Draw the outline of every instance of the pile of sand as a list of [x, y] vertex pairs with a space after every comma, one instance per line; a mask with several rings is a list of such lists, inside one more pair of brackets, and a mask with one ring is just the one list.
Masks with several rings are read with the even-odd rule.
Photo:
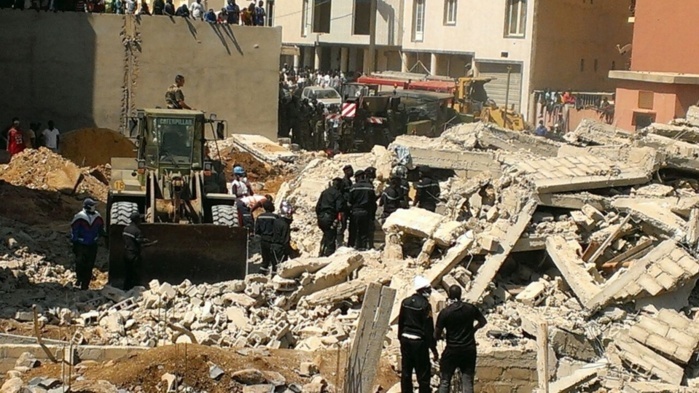
[[110, 163], [112, 157], [136, 157], [136, 147], [133, 142], [123, 135], [115, 131], [104, 128], [83, 128], [60, 134], [60, 154], [72, 161], [80, 166], [88, 166], [92, 167], [105, 164]]

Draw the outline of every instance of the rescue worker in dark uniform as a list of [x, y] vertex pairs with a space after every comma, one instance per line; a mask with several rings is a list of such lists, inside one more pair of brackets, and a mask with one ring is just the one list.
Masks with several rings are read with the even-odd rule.
[[266, 200], [263, 205], [265, 212], [259, 215], [255, 221], [255, 234], [260, 236], [260, 250], [262, 258], [262, 265], [260, 269], [261, 273], [265, 274], [269, 273], [271, 266], [274, 266], [274, 257], [271, 250], [274, 222], [279, 217], [274, 213], [275, 207], [272, 201]]
[[354, 184], [344, 191], [345, 193], [345, 201], [347, 206], [348, 224], [348, 234], [347, 247], [355, 247], [356, 239], [356, 228], [355, 230], [356, 223], [353, 222], [352, 211], [352, 207], [350, 204], [350, 193], [353, 186], [360, 181], [360, 178], [364, 177], [364, 171], [360, 169], [354, 173], [355, 184]]
[[[368, 248], [370, 249], [374, 248], [374, 241], [376, 229], [376, 217], [377, 205], [375, 202], [373, 205], [373, 210], [369, 212], [369, 220], [370, 226], [368, 236]], [[365, 176], [368, 182], [373, 186], [375, 180], [377, 176], [375, 167], [369, 167], [365, 169]], [[375, 195], [375, 200], [379, 197]]]
[[86, 198], [83, 202], [83, 209], [75, 215], [71, 223], [71, 241], [73, 245], [73, 251], [75, 256], [76, 286], [84, 290], [89, 289], [89, 285], [92, 278], [92, 273], [97, 255], [98, 249], [98, 241], [101, 236], [107, 236], [104, 226], [104, 221], [100, 215], [96, 210], [96, 202], [90, 198]]
[[436, 206], [439, 201], [440, 191], [440, 187], [438, 182], [432, 178], [430, 168], [424, 166], [418, 167], [420, 179], [416, 186], [416, 195], [414, 205], [433, 212], [436, 210]]
[[404, 202], [403, 193], [400, 187], [400, 179], [396, 177], [391, 177], [389, 180], [389, 185], [383, 192], [379, 201], [379, 206], [383, 206], [383, 212], [381, 216], [382, 221], [385, 221], [385, 219], [397, 210], [405, 207], [403, 203]]
[[272, 274], [276, 273], [277, 265], [289, 259], [289, 255], [291, 254], [291, 243], [290, 234], [291, 230], [290, 226], [293, 219], [293, 208], [287, 201], [283, 201], [280, 210], [278, 217], [273, 221], [273, 231], [271, 249], [274, 258], [272, 268]]
[[344, 239], [345, 233], [348, 227], [348, 223], [350, 219], [349, 198], [349, 192], [351, 188], [353, 183], [352, 178], [355, 174], [352, 165], [345, 165], [343, 168], [342, 188], [341, 190], [344, 198], [344, 202], [343, 215], [341, 223], [341, 232], [339, 241], [340, 245], [344, 244]]
[[353, 185], [350, 191], [349, 202], [351, 208], [350, 235], [354, 243], [348, 244], [358, 250], [366, 250], [369, 245], [371, 225], [376, 209], [376, 196], [374, 187], [367, 179], [364, 173], [360, 169], [355, 176], [357, 183]]
[[143, 237], [139, 226], [142, 220], [142, 215], [135, 211], [130, 217], [130, 224], [125, 227], [122, 234], [125, 248], [124, 257], [124, 264], [125, 274], [123, 290], [127, 291], [140, 284], [138, 272], [142, 263], [141, 251], [142, 247], [146, 247], [156, 243]]
[[320, 257], [330, 256], [335, 252], [336, 248], [337, 227], [339, 222], [343, 221], [346, 203], [342, 193], [343, 185], [343, 179], [335, 178], [329, 187], [321, 193], [316, 205], [315, 210], [318, 222], [318, 226], [323, 233], [320, 250]]
[[486, 325], [487, 321], [480, 311], [475, 306], [461, 301], [462, 290], [460, 286], [454, 285], [449, 288], [448, 295], [448, 306], [438, 314], [435, 332], [435, 341], [442, 339], [442, 332], [446, 328], [446, 348], [442, 354], [440, 366], [441, 378], [438, 393], [450, 393], [451, 381], [456, 368], [461, 369], [463, 393], [474, 393], [473, 386], [477, 354], [475, 338], [475, 332]]
[[438, 356], [434, 334], [434, 325], [431, 306], [429, 302], [431, 287], [430, 282], [422, 276], [417, 276], [414, 282], [414, 286], [416, 293], [402, 301], [400, 311], [398, 323], [398, 335], [401, 347], [401, 392], [413, 392], [412, 374], [415, 369], [420, 393], [430, 393], [431, 366], [429, 356], [430, 349], [437, 361]]
[[184, 95], [181, 89], [185, 83], [185, 78], [181, 75], [177, 75], [175, 79], [175, 84], [171, 85], [166, 92], [165, 96], [166, 104], [169, 109], [192, 109], [186, 104], [185, 100]]

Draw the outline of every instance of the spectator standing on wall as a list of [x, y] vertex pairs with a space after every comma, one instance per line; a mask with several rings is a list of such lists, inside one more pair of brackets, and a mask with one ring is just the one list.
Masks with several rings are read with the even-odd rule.
[[243, 10], [241, 14], [241, 20], [243, 25], [248, 26], [252, 26], [253, 24], [254, 12], [254, 7], [255, 9], [254, 3], [251, 3], [248, 7]]
[[226, 7], [228, 18], [228, 23], [238, 25], [240, 24], [240, 15], [241, 11], [239, 6], [235, 0], [228, 0]]
[[175, 8], [173, 3], [172, 0], [166, 0], [166, 2], [163, 12], [164, 15], [173, 16], [175, 15]]
[[123, 0], [115, 0], [114, 3], [114, 8], [116, 12], [116, 14], [124, 14], [124, 4]]
[[13, 123], [9, 130], [7, 134], [7, 150], [10, 154], [12, 156], [19, 153], [25, 149], [25, 145], [24, 141], [23, 134], [20, 128], [20, 122], [18, 118], [14, 118]]
[[203, 5], [201, 4], [201, 0], [197, 0], [191, 4], [190, 9], [190, 14], [192, 18], [202, 20], [205, 12]]
[[162, 15], [164, 10], [165, 4], [164, 0], [154, 0], [153, 3], [153, 14], [156, 15]]
[[[185, 17], [183, 18], [188, 18], [190, 15], [189, 9], [187, 4], [185, 3], [180, 6], [177, 9], [175, 13], [176, 16]], [[170, 0], [171, 3], [172, 0]]]
[[141, 0], [140, 10], [139, 10], [138, 14], [141, 15], [150, 15], [150, 12], [148, 4], [146, 1], [147, 0]]
[[265, 19], [266, 15], [264, 7], [264, 1], [260, 0], [257, 7], [255, 7], [254, 20], [256, 26], [265, 26]]
[[221, 24], [227, 24], [228, 22], [228, 13], [226, 10], [226, 8], [222, 8], [219, 13], [216, 20], [216, 23]]
[[126, 12], [126, 14], [135, 14], [137, 6], [136, 0], [125, 0]]

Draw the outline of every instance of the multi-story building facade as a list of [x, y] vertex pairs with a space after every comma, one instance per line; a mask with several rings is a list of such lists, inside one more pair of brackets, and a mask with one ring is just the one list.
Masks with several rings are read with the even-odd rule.
[[283, 43], [299, 47], [299, 55], [284, 60], [290, 64], [323, 70], [390, 71], [418, 72], [455, 77], [464, 76], [468, 73], [495, 78], [486, 87], [490, 97], [502, 106], [506, 100], [517, 110], [525, 114], [529, 121], [535, 121], [535, 92], [540, 90], [613, 91], [614, 85], [607, 76], [610, 70], [622, 68], [626, 62], [616, 47], [628, 44], [632, 36], [631, 28], [626, 22], [629, 15], [629, 3], [624, 1], [582, 0], [377, 0], [375, 64], [366, 64], [372, 60], [369, 54], [371, 0], [286, 0], [276, 2], [274, 25], [282, 27]]
[[682, 0], [636, 0], [634, 21], [631, 66], [630, 70], [610, 71], [609, 76], [617, 82], [615, 122], [618, 127], [629, 130], [640, 129], [654, 122], [666, 123], [677, 117], [684, 117], [689, 106], [696, 104], [699, 99], [699, 48], [694, 41], [699, 35], [699, 25], [695, 22], [699, 14], [698, 2]]

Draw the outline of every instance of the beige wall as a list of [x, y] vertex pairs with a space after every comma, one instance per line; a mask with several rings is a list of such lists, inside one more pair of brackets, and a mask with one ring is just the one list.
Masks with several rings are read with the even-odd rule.
[[[627, 57], [621, 56], [616, 48], [617, 44], [623, 46], [631, 42], [633, 25], [628, 22], [629, 13], [627, 1], [541, 0], [537, 0], [536, 12], [537, 18], [531, 80], [532, 90], [542, 89], [590, 91], [614, 91], [615, 82], [607, 77], [613, 61], [618, 69], [623, 69]], [[581, 71], [581, 59], [585, 61]], [[598, 63], [595, 71], [595, 59]]]
[[[274, 139], [277, 131], [278, 67], [281, 44], [281, 31], [277, 28], [222, 26], [161, 16], [148, 16], [133, 24], [125, 24], [125, 17], [117, 15], [94, 15], [78, 13], [58, 13], [15, 12], [3, 10], [0, 14], [3, 33], [0, 37], [0, 62], [4, 66], [0, 79], [7, 93], [0, 96], [0, 122], [9, 124], [11, 117], [20, 115], [26, 127], [30, 121], [41, 121], [44, 125], [51, 118], [61, 130], [95, 126], [119, 129], [122, 114], [140, 107], [164, 106], [164, 92], [178, 73], [185, 74], [187, 81], [184, 91], [189, 105], [228, 120], [231, 131], [239, 133], [255, 133]], [[120, 35], [125, 32], [137, 39], [138, 45], [134, 45], [131, 72], [126, 72], [127, 55]], [[130, 85], [124, 82], [130, 76]]]
[[[276, 14], [273, 21], [276, 26], [282, 26], [283, 43], [304, 44], [313, 44], [317, 42], [323, 44], [369, 45], [369, 35], [353, 35], [354, 0], [332, 0], [330, 33], [324, 34], [313, 33], [312, 23], [313, 19], [313, 0], [309, 0], [310, 6], [307, 20], [308, 26], [308, 33], [306, 37], [302, 37], [302, 18], [303, 0], [279, 0], [274, 3]], [[382, 46], [396, 46], [400, 44], [400, 8], [401, 0], [378, 0], [377, 11], [376, 44]]]

